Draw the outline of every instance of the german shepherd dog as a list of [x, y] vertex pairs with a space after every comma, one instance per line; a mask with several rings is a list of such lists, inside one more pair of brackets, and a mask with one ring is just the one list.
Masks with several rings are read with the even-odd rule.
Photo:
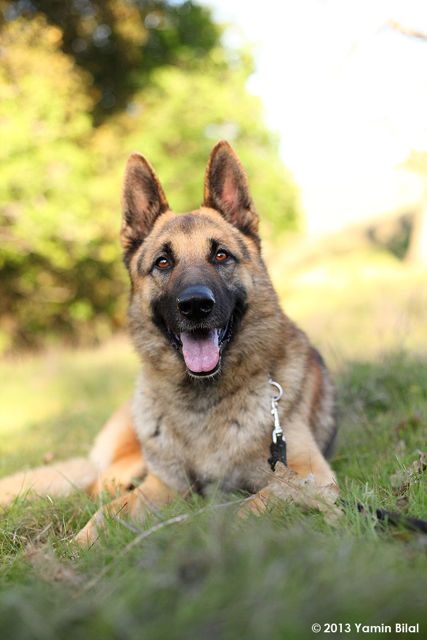
[[[182, 216], [172, 212], [153, 168], [139, 153], [129, 157], [124, 180], [121, 240], [131, 285], [129, 312], [130, 331], [142, 365], [131, 407], [123, 407], [101, 432], [90, 458], [99, 475], [95, 483], [89, 471], [87, 481], [93, 492], [113, 486], [125, 488], [135, 476], [143, 476], [142, 483], [96, 513], [76, 538], [83, 545], [96, 539], [105, 513], [118, 513], [140, 520], [153, 505], [159, 506], [193, 490], [205, 494], [214, 485], [226, 491], [246, 491], [253, 495], [248, 502], [250, 508], [264, 509], [280, 475], [286, 469], [281, 463], [273, 474], [269, 462], [273, 423], [271, 413], [272, 387], [269, 380], [278, 381], [285, 393], [276, 408], [287, 442], [287, 469], [293, 478], [310, 478], [314, 487], [336, 489], [335, 476], [326, 460], [335, 436], [334, 389], [322, 359], [301, 330], [283, 313], [261, 256], [257, 216], [249, 191], [246, 175], [233, 149], [223, 140], [213, 148], [206, 171], [203, 206]], [[45, 486], [34, 481], [34, 488]]]

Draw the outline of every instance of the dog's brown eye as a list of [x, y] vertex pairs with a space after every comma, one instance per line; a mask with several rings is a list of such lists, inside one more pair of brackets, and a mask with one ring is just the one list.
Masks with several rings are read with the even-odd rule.
[[220, 263], [224, 262], [228, 259], [229, 255], [225, 250], [218, 250], [215, 255], [215, 261]]
[[158, 269], [163, 270], [170, 268], [172, 265], [171, 261], [167, 258], [163, 256], [161, 256], [156, 260], [155, 265]]

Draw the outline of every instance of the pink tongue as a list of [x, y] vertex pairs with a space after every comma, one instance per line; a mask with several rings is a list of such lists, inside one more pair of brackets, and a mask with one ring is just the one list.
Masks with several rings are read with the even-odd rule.
[[218, 332], [213, 330], [202, 337], [199, 336], [195, 337], [193, 333], [185, 332], [181, 333], [180, 337], [182, 344], [182, 351], [187, 368], [194, 373], [208, 372], [214, 370], [219, 361], [220, 353], [219, 355]]

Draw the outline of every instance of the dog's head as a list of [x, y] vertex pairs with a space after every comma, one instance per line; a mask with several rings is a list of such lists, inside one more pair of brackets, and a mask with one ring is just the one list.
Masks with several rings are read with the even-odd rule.
[[[135, 154], [130, 157], [126, 169], [123, 197], [123, 222], [121, 236], [126, 264], [130, 273], [132, 288], [129, 314], [131, 331], [137, 348], [144, 360], [148, 360], [160, 370], [188, 374], [194, 378], [213, 378], [220, 372], [222, 361], [234, 342], [264, 271], [261, 258], [258, 231], [258, 217], [253, 207], [245, 174], [236, 155], [228, 143], [218, 142], [212, 151], [206, 171], [203, 206], [191, 213], [176, 215], [170, 210], [163, 190], [152, 168], [142, 156]], [[257, 296], [258, 305], [262, 303], [262, 296]]]

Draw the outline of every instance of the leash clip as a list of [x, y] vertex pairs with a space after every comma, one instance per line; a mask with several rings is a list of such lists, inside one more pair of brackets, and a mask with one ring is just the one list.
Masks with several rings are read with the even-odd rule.
[[270, 378], [269, 383], [277, 390], [277, 394], [271, 399], [271, 413], [273, 417], [274, 425], [272, 433], [272, 441], [276, 445], [278, 436], [282, 436], [284, 441], [283, 433], [278, 412], [278, 403], [283, 395], [283, 389], [280, 384]]
[[280, 384], [275, 381], [273, 381], [270, 376], [269, 383], [276, 389], [277, 393], [271, 398], [271, 412], [274, 424], [272, 434], [272, 442], [270, 448], [271, 456], [268, 461], [273, 471], [274, 471], [276, 465], [279, 460], [286, 466], [287, 465], [286, 446], [286, 441], [283, 430], [281, 426], [278, 410], [278, 403], [282, 397], [284, 392]]

